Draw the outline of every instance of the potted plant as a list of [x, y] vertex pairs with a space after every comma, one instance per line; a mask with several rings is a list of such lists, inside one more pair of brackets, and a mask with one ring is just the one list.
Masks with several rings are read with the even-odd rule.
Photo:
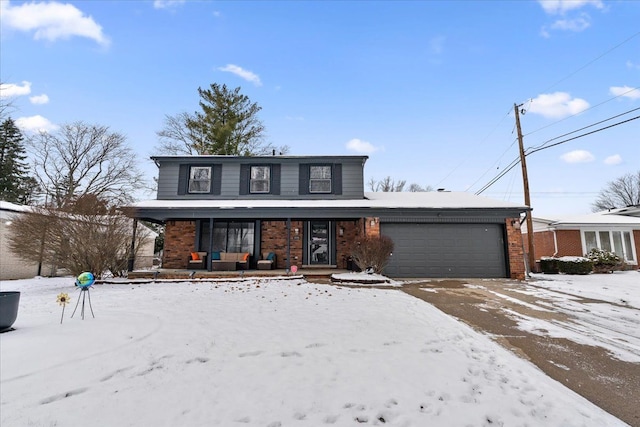
[[20, 292], [16, 291], [0, 291], [0, 332], [2, 332], [10, 329], [14, 323], [17, 317], [20, 296]]

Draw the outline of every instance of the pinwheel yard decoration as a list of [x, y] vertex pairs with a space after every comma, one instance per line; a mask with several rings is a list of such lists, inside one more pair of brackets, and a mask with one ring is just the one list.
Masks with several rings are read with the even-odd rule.
[[75, 285], [80, 288], [80, 292], [76, 306], [71, 316], [72, 319], [78, 307], [78, 305], [82, 296], [82, 301], [81, 316], [84, 321], [85, 304], [85, 300], [88, 296], [88, 301], [92, 316], [95, 318], [92, 307], [90, 295], [90, 287], [94, 284], [95, 280], [95, 276], [90, 272], [85, 272], [76, 277]]
[[63, 307], [62, 312], [61, 319], [60, 323], [62, 324], [64, 316], [64, 313], [66, 305], [69, 301], [69, 295], [66, 293], [59, 293], [57, 297], [57, 303]]

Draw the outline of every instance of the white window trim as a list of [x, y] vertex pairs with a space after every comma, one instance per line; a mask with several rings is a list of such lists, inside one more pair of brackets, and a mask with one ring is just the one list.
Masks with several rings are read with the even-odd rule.
[[[249, 194], [269, 194], [271, 191], [270, 185], [271, 183], [271, 167], [267, 165], [253, 165], [249, 167]], [[253, 168], [266, 168], [268, 171], [268, 178], [264, 179], [256, 179], [252, 178], [252, 172]], [[266, 182], [267, 186], [267, 191], [254, 191], [252, 188], [252, 182], [258, 182], [256, 181]]]
[[[629, 264], [636, 265], [638, 264], [633, 229], [631, 228], [590, 228], [580, 228], [581, 238], [582, 250], [584, 254], [587, 254], [585, 232], [594, 232], [596, 236], [596, 240], [598, 248], [602, 247], [600, 239], [600, 232], [608, 232], [610, 241], [611, 247], [614, 248], [614, 241], [612, 235], [613, 232], [621, 232], [623, 233], [628, 232], [630, 235], [631, 244], [632, 260], [631, 261], [624, 259]], [[622, 249], [624, 253], [624, 237], [623, 240], [623, 247]]]
[[[189, 194], [205, 194], [210, 193], [211, 189], [212, 181], [212, 170], [211, 166], [190, 166], [189, 170], [189, 174], [188, 187], [187, 189]], [[199, 181], [209, 181], [206, 190], [207, 191], [203, 190], [195, 191], [191, 189], [191, 182], [196, 181], [193, 177], [194, 171], [199, 169], [208, 170], [209, 180], [196, 180]]]
[[[333, 168], [329, 165], [310, 165], [309, 170], [309, 194], [331, 194], [332, 190], [333, 172]], [[329, 168], [330, 172], [330, 178], [311, 178], [311, 169], [314, 167], [325, 167]], [[329, 189], [326, 191], [322, 191], [312, 190], [312, 182], [319, 182], [322, 181], [329, 181]]]

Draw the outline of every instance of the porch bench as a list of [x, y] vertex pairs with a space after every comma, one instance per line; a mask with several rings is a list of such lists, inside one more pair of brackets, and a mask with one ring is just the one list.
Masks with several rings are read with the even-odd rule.
[[215, 253], [212, 254], [212, 270], [217, 271], [223, 271], [246, 270], [249, 265], [249, 253], [235, 253], [225, 252]]

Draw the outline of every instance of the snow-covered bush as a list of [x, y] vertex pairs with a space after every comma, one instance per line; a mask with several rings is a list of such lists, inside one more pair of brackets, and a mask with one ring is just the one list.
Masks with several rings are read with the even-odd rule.
[[609, 273], [618, 270], [624, 269], [624, 263], [619, 256], [614, 253], [596, 248], [594, 248], [585, 256], [592, 261], [594, 273]]
[[541, 257], [540, 262], [540, 268], [542, 273], [547, 274], [558, 274], [560, 270], [559, 269], [558, 258], [552, 257]]
[[558, 258], [558, 262], [559, 270], [562, 273], [572, 275], [585, 275], [591, 273], [593, 269], [593, 262], [589, 258], [581, 257], [574, 257], [566, 256], [564, 257]]

